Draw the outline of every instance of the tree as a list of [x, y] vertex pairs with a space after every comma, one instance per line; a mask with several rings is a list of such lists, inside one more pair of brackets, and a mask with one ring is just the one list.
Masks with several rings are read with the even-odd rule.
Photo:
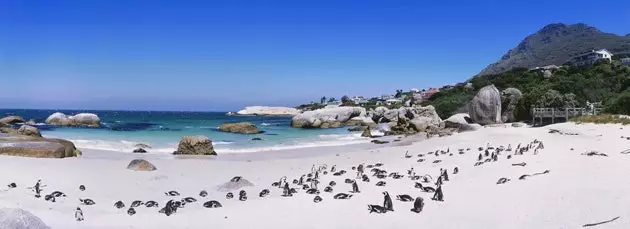
[[396, 89], [396, 93], [394, 97], [397, 98], [401, 98], [402, 96], [403, 90], [399, 90], [401, 89], [397, 90]]
[[325, 103], [327, 98], [325, 97], [327, 96], [323, 96], [320, 100], [320, 103], [323, 104]]
[[618, 96], [614, 99], [612, 101], [606, 108], [606, 112], [614, 114], [621, 114], [630, 115], [630, 91], [626, 91]]
[[350, 98], [346, 95], [345, 95], [341, 98], [341, 102], [344, 103], [348, 103], [346, 102], [350, 101]]
[[337, 100], [333, 97], [332, 97], [330, 98], [329, 98], [328, 102], [331, 103], [336, 101]]

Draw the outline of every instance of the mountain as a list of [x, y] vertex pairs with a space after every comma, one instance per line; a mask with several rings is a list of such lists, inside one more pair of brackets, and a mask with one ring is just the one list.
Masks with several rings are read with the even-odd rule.
[[560, 65], [565, 63], [575, 54], [594, 49], [600, 49], [604, 48], [613, 53], [630, 53], [630, 34], [623, 36], [609, 33], [605, 33], [595, 28], [582, 23], [569, 25], [560, 23], [556, 23], [545, 26], [537, 32], [528, 36], [517, 46], [509, 51], [498, 62], [491, 64], [480, 72], [479, 75], [495, 74], [504, 72], [516, 67], [521, 67], [530, 68], [549, 65]]

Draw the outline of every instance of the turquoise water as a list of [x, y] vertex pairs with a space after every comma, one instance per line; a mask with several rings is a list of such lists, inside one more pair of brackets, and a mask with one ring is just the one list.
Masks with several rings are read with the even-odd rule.
[[[38, 127], [44, 136], [67, 139], [73, 141], [80, 149], [93, 149], [129, 152], [133, 150], [136, 143], [150, 144], [153, 148], [149, 153], [170, 153], [176, 149], [178, 143], [182, 136], [193, 135], [204, 135], [212, 139], [217, 152], [228, 153], [249, 152], [319, 146], [343, 145], [364, 142], [357, 134], [350, 134], [346, 128], [328, 129], [304, 129], [290, 128], [290, 117], [251, 117], [229, 116], [222, 112], [160, 112], [138, 111], [83, 111], [71, 110], [59, 111], [69, 115], [83, 112], [96, 113], [101, 119], [103, 127], [98, 129], [82, 128], [58, 127], [42, 124], [50, 114], [58, 111], [51, 110], [0, 110], [0, 116], [15, 115], [23, 116], [26, 120], [33, 119], [38, 123]], [[266, 133], [249, 135], [221, 132], [217, 130], [218, 126], [227, 122], [238, 122], [245, 121], [251, 122]], [[262, 138], [262, 141], [252, 141], [253, 137]]]

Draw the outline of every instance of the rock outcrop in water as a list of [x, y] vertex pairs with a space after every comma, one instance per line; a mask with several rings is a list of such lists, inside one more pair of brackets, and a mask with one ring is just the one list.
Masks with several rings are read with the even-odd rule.
[[42, 136], [38, 129], [35, 127], [27, 125], [22, 125], [17, 131], [18, 134], [26, 136], [42, 137]]
[[287, 107], [278, 107], [258, 106], [249, 106], [244, 109], [232, 114], [233, 115], [256, 116], [292, 116], [296, 115], [300, 113], [300, 111], [295, 108]]
[[22, 117], [18, 116], [9, 116], [0, 119], [0, 124], [7, 124], [9, 125], [19, 123], [24, 123], [25, 121]]
[[51, 139], [38, 137], [22, 136], [13, 136], [9, 134], [0, 133], [0, 155], [46, 158], [56, 158], [75, 157], [81, 155], [81, 153], [72, 142], [60, 139]]
[[180, 140], [177, 151], [173, 152], [173, 154], [180, 155], [217, 155], [213, 148], [212, 141], [208, 137], [204, 136], [185, 136]]
[[56, 112], [48, 117], [45, 122], [47, 124], [61, 126], [85, 127], [97, 128], [101, 126], [100, 119], [96, 114], [88, 113], [81, 113], [73, 116], [69, 116], [59, 112]]
[[501, 95], [497, 88], [493, 85], [489, 85], [480, 89], [480, 90], [475, 96], [472, 100], [469, 105], [469, 114], [472, 121], [481, 125], [496, 124], [501, 123]]
[[253, 124], [249, 122], [239, 122], [237, 123], [225, 123], [219, 126], [219, 130], [226, 132], [236, 133], [247, 134], [255, 134], [262, 133], [264, 132], [259, 129]]
[[353, 118], [358, 117], [366, 117], [366, 112], [365, 108], [359, 107], [335, 107], [331, 108], [325, 108], [311, 111], [307, 111], [303, 113], [297, 115], [292, 118], [291, 122], [291, 126], [295, 128], [335, 128], [343, 126], [345, 122], [349, 121]]

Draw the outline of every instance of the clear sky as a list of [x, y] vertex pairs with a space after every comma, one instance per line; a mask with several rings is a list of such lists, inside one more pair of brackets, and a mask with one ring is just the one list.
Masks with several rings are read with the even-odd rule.
[[315, 100], [322, 96], [362, 95], [375, 96], [401, 89], [436, 87], [463, 81], [498, 59], [526, 36], [551, 23], [586, 23], [603, 31], [619, 34], [630, 34], [630, 0], [586, 1], [575, 0], [481, 1], [394, 1], [295, 0], [283, 1], [200, 1], [80, 0], [74, 1], [0, 0], [0, 107], [11, 108], [130, 109], [145, 110], [236, 110], [247, 105], [295, 105]]

